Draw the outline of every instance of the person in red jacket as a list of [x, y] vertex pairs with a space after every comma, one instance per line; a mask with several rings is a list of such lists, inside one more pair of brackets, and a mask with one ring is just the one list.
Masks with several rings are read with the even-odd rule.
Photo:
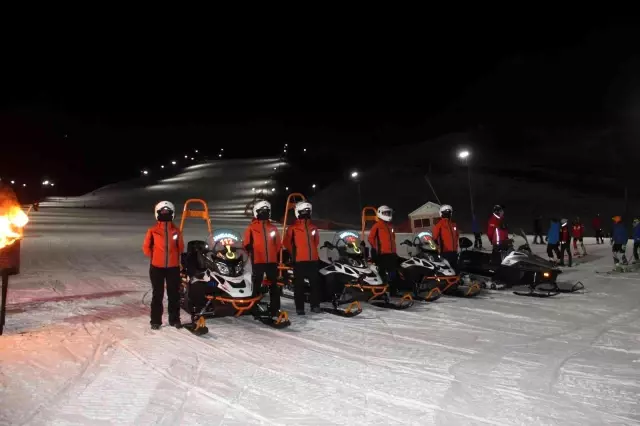
[[580, 256], [578, 249], [577, 243], [580, 242], [581, 247], [583, 256], [587, 255], [583, 240], [584, 234], [584, 226], [581, 222], [579, 217], [576, 217], [572, 227], [573, 247], [575, 256]]
[[277, 227], [270, 222], [271, 214], [271, 206], [268, 201], [263, 200], [255, 203], [253, 210], [254, 218], [244, 232], [243, 242], [245, 249], [251, 258], [254, 295], [259, 292], [262, 288], [263, 279], [265, 275], [269, 285], [270, 302], [269, 306], [271, 317], [278, 317], [280, 310], [280, 289], [277, 283], [278, 267], [278, 256], [281, 246], [281, 242]]
[[570, 247], [571, 239], [571, 231], [569, 228], [567, 218], [561, 219], [560, 238], [560, 259], [559, 266], [564, 266], [565, 251], [568, 257], [568, 266], [571, 267], [572, 265], [572, 256]]
[[504, 221], [504, 208], [500, 205], [495, 205], [493, 208], [493, 213], [488, 222], [487, 236], [493, 247], [493, 258], [494, 263], [501, 263], [502, 259], [502, 252], [506, 250], [509, 244], [508, 230], [505, 222]]
[[594, 219], [592, 221], [592, 226], [595, 232], [596, 239], [596, 243], [599, 244], [604, 244], [603, 231], [602, 226], [602, 222], [599, 212]]
[[459, 235], [456, 223], [452, 221], [452, 207], [449, 205], [442, 205], [440, 209], [440, 221], [432, 228], [433, 239], [438, 245], [440, 249], [440, 255], [445, 259], [446, 259], [455, 272], [457, 271], [457, 267]]
[[147, 231], [142, 248], [145, 255], [151, 258], [150, 271], [150, 278], [152, 286], [151, 317], [150, 323], [153, 330], [160, 329], [162, 322], [165, 280], [167, 290], [169, 325], [181, 328], [179, 298], [179, 291], [181, 282], [180, 271], [180, 257], [184, 249], [183, 237], [180, 231], [173, 223], [175, 212], [174, 205], [168, 201], [161, 201], [154, 208], [157, 223]]
[[384, 283], [389, 284], [397, 268], [396, 238], [393, 226], [391, 223], [393, 216], [393, 211], [390, 207], [383, 205], [378, 208], [377, 213], [378, 220], [369, 232], [368, 241], [372, 249], [371, 258], [376, 263], [380, 276]]
[[298, 202], [295, 207], [296, 222], [287, 228], [284, 240], [284, 247], [289, 251], [293, 263], [294, 277], [294, 299], [297, 315], [305, 315], [305, 279], [310, 284], [310, 299], [311, 311], [315, 313], [321, 313], [320, 302], [320, 291], [318, 279], [318, 257], [319, 234], [318, 228], [311, 223], [312, 205], [308, 202]]

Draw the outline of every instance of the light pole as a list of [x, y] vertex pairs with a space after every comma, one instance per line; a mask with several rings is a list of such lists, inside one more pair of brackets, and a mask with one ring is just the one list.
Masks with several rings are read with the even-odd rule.
[[470, 165], [469, 163], [470, 151], [465, 149], [458, 152], [458, 158], [461, 159], [466, 166], [467, 167], [469, 195], [470, 199], [470, 204], [472, 219], [475, 217], [473, 201], [472, 192], [471, 182]]
[[358, 171], [353, 171], [351, 174], [351, 178], [355, 181], [357, 185], [358, 195], [359, 211], [362, 211], [363, 206], [362, 205], [361, 188], [360, 184], [360, 180], [358, 179], [359, 173]]

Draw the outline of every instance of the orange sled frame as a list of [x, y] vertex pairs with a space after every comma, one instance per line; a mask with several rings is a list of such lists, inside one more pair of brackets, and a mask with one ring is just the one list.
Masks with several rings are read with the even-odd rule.
[[[185, 219], [190, 218], [196, 218], [204, 220], [207, 226], [208, 232], [208, 238], [212, 237], [213, 231], [207, 203], [202, 199], [188, 199], [184, 205], [183, 212], [180, 223], [180, 232], [183, 236], [183, 231]], [[236, 312], [233, 316], [238, 317], [250, 311], [264, 296], [260, 295], [253, 297], [240, 299], [234, 298], [228, 298], [221, 296], [213, 296], [209, 295], [205, 297], [212, 302], [218, 302], [222, 304], [230, 304]], [[283, 325], [288, 322], [288, 313], [282, 310], [273, 325]], [[195, 323], [194, 332], [197, 332], [199, 328], [205, 327], [205, 322], [204, 315], [201, 315]], [[190, 204], [200, 204], [203, 210], [195, 210], [190, 208]], [[185, 284], [186, 276], [183, 276], [183, 285]]]

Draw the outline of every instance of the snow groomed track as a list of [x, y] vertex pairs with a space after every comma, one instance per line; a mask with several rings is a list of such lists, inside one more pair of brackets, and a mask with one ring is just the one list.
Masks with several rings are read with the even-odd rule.
[[[588, 290], [583, 294], [564, 294], [545, 300], [518, 297], [508, 292], [489, 292], [472, 299], [448, 297], [404, 311], [383, 310], [367, 305], [357, 318], [345, 319], [326, 314], [291, 316], [292, 326], [285, 330], [268, 329], [250, 318], [222, 318], [209, 321], [210, 334], [202, 338], [167, 327], [153, 333], [148, 326], [148, 310], [142, 299], [148, 288], [148, 262], [140, 249], [145, 230], [153, 218], [146, 214], [46, 208], [33, 215], [22, 246], [22, 274], [12, 278], [5, 335], [0, 338], [0, 424], [161, 424], [369, 424], [457, 424], [548, 424], [571, 425], [638, 424], [640, 393], [640, 274], [598, 275], [594, 271], [611, 269], [610, 246], [587, 245], [591, 258], [560, 276], [562, 280], [581, 280]], [[186, 239], [200, 238], [198, 224], [186, 230]], [[283, 308], [293, 311], [291, 301], [283, 298]]]

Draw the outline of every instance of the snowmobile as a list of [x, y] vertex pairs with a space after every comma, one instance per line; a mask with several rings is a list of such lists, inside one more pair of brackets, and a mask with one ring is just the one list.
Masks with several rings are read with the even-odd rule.
[[441, 257], [438, 252], [431, 233], [427, 231], [413, 234], [412, 240], [405, 240], [401, 244], [413, 248], [409, 250], [410, 259], [400, 258], [400, 263], [398, 271], [398, 278], [396, 286], [400, 288], [409, 288], [413, 290], [415, 298], [428, 301], [437, 300], [442, 294], [460, 297], [473, 297], [481, 293], [481, 286], [477, 283], [471, 283], [467, 284], [461, 280], [460, 276], [453, 270], [447, 260]]
[[[212, 230], [206, 203], [202, 200], [188, 200], [185, 205], [180, 227], [182, 232], [185, 217], [196, 217], [204, 219], [207, 224], [209, 232], [207, 241], [197, 240], [188, 242], [186, 253], [182, 253], [181, 264], [182, 285], [180, 293], [181, 306], [191, 317], [191, 323], [183, 326], [196, 335], [207, 334], [206, 318], [231, 314], [237, 317], [246, 314], [251, 314], [257, 320], [275, 328], [284, 328], [290, 326], [287, 311], [281, 311], [276, 319], [272, 318], [267, 304], [260, 301], [263, 297], [263, 288], [255, 296], [252, 281], [251, 272], [245, 270], [245, 266], [248, 256], [242, 245], [242, 239], [236, 232], [229, 229]], [[193, 202], [198, 202], [204, 206], [204, 210], [189, 210], [188, 205]]]
[[[376, 270], [368, 264], [364, 256], [364, 251], [356, 231], [342, 231], [336, 233], [331, 243], [327, 241], [319, 248], [336, 251], [339, 256], [335, 259], [328, 257], [330, 263], [320, 260], [319, 276], [323, 301], [332, 303], [332, 308], [321, 308], [326, 312], [343, 316], [354, 316], [361, 312], [360, 302], [366, 301], [374, 306], [393, 309], [406, 309], [412, 306], [414, 302], [409, 292], [402, 297], [399, 303], [393, 303], [388, 294], [389, 286], [383, 282]], [[283, 296], [293, 298], [293, 270], [289, 270], [283, 291]], [[340, 305], [348, 304], [347, 309], [341, 310]], [[307, 288], [306, 294], [311, 290]]]
[[[331, 307], [321, 306], [321, 309], [325, 312], [345, 317], [353, 317], [362, 313], [362, 308], [359, 302], [343, 292], [333, 293], [323, 285], [322, 276], [319, 276], [321, 289], [321, 303], [331, 302]], [[283, 245], [280, 251], [279, 262], [279, 284], [283, 286], [282, 292], [282, 296], [290, 299], [294, 299], [294, 278], [293, 269], [290, 265], [290, 254], [285, 250]], [[289, 194], [285, 208], [285, 214], [283, 222], [282, 235], [283, 242], [285, 237], [288, 215], [289, 211], [295, 209], [297, 202], [306, 201], [305, 195], [298, 193]], [[310, 288], [308, 280], [305, 280], [306, 284], [305, 289], [305, 302], [309, 304]], [[339, 306], [348, 305], [344, 309]]]
[[535, 297], [551, 297], [560, 293], [573, 292], [583, 289], [582, 283], [578, 282], [569, 288], [560, 287], [557, 282], [557, 277], [562, 271], [549, 261], [532, 253], [526, 236], [521, 229], [520, 234], [526, 242], [514, 250], [513, 239], [510, 240], [508, 248], [503, 255], [500, 263], [496, 263], [492, 254], [469, 249], [474, 245], [469, 238], [463, 237], [459, 239], [461, 250], [458, 262], [459, 269], [470, 279], [479, 280], [484, 288], [499, 290], [516, 286], [527, 286], [529, 291], [513, 291], [515, 295]]

